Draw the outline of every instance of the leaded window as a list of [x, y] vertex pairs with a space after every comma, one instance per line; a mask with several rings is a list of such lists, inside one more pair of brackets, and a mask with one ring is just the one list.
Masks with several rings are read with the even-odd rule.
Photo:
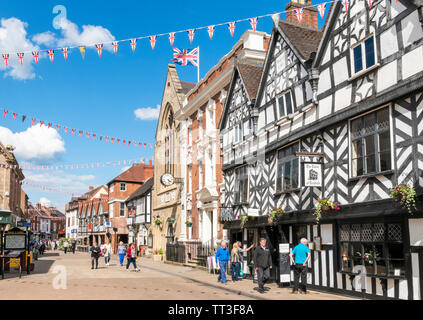
[[339, 234], [341, 258], [341, 270], [348, 272], [357, 272], [361, 269], [356, 266], [364, 266], [367, 274], [371, 275], [392, 276], [405, 276], [405, 263], [402, 224], [398, 223], [370, 222], [359, 224], [343, 224], [339, 226]]
[[299, 160], [295, 153], [299, 150], [299, 143], [296, 143], [288, 147], [282, 149], [278, 151], [277, 177], [276, 178], [276, 192], [284, 192], [289, 191], [295, 189], [299, 187]]
[[374, 112], [370, 113], [351, 121], [350, 125], [351, 135], [351, 153], [352, 157], [351, 164], [351, 173], [352, 177], [391, 170], [391, 148], [390, 131], [389, 106]]
[[235, 174], [235, 203], [238, 204], [243, 203], [247, 203], [248, 201], [248, 166], [245, 165], [236, 169]]

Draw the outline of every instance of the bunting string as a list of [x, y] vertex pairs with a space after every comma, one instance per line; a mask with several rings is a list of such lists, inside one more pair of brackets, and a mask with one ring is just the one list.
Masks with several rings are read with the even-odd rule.
[[[302, 13], [304, 9], [313, 7], [318, 8], [321, 18], [323, 19], [326, 5], [340, 1], [344, 7], [346, 11], [348, 11], [349, 5], [349, 0], [333, 0], [314, 5], [304, 6], [300, 10], [296, 9], [282, 11], [270, 14], [266, 14], [253, 17], [220, 23], [207, 26], [203, 26], [176, 31], [143, 36], [135, 37], [127, 39], [115, 40], [110, 42], [83, 44], [72, 46], [49, 49], [41, 49], [37, 51], [32, 50], [16, 52], [11, 55], [20, 59], [21, 65], [26, 53], [32, 55], [38, 65], [39, 56], [40, 52], [47, 52], [51, 62], [53, 63], [55, 54], [61, 51], [66, 61], [71, 50], [77, 49], [79, 50], [83, 59], [84, 59], [87, 46], [88, 47], [92, 47], [97, 50], [100, 59], [104, 45], [111, 45], [115, 54], [117, 54], [119, 45], [124, 42], [129, 42], [133, 52], [135, 52], [138, 40], [148, 39], [153, 51], [160, 37], [167, 36], [172, 47], [177, 34], [186, 34], [191, 44], [194, 40], [196, 31], [206, 29], [212, 41], [215, 27], [225, 26], [227, 27], [231, 36], [233, 37], [235, 31], [236, 25], [241, 22], [249, 22], [252, 30], [256, 31], [259, 19], [270, 17], [279, 16], [286, 13], [293, 12], [297, 17], [300, 24], [302, 21]], [[10, 58], [10, 53], [3, 53], [2, 55], [5, 65], [8, 66], [8, 61]], [[371, 1], [369, 1], [369, 6], [371, 9]]]
[[[148, 146], [152, 151], [153, 147], [153, 143], [140, 142], [135, 140], [124, 139], [112, 137], [107, 136], [89, 132], [85, 132], [86, 138], [89, 139], [109, 142], [112, 144], [116, 141], [116, 145], [120, 144], [130, 146], [132, 145], [136, 147], [144, 147], [145, 150]], [[45, 125], [49, 128], [54, 128], [59, 132], [60, 128], [66, 135], [70, 129], [72, 135], [78, 134], [81, 138], [84, 132], [85, 131], [72, 128], [64, 125], [54, 124], [51, 122], [45, 122], [42, 120], [38, 120], [35, 118], [28, 117], [31, 118], [31, 126], [37, 125], [39, 123], [40, 126]], [[12, 120], [16, 120], [18, 114], [15, 112], [10, 112], [6, 109], [0, 109], [0, 113], [3, 112], [3, 117], [6, 118], [9, 113], [12, 117]], [[22, 123], [28, 118], [26, 115], [22, 115]]]

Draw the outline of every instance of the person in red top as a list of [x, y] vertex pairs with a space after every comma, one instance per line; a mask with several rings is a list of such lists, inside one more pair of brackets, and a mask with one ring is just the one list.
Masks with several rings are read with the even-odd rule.
[[129, 272], [129, 267], [131, 263], [132, 263], [136, 272], [141, 271], [137, 268], [136, 261], [136, 251], [135, 244], [131, 243], [133, 244], [130, 244], [128, 249], [127, 252], [127, 260], [126, 271]]

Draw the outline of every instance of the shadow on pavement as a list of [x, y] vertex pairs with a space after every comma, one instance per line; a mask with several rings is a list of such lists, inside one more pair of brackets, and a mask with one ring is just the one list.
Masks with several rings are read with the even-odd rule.
[[[47, 260], [38, 258], [40, 259], [36, 261], [34, 261], [35, 267], [34, 265], [34, 269], [28, 276], [27, 271], [22, 271], [22, 279], [26, 278], [27, 279], [31, 277], [31, 275], [37, 274], [46, 274], [50, 272], [51, 267], [56, 260]], [[4, 279], [12, 279], [16, 278], [19, 279], [19, 273], [18, 268], [12, 267], [9, 272], [5, 272], [4, 275]], [[46, 253], [45, 255], [41, 257], [47, 257]], [[1, 277], [0, 280], [1, 282]]]

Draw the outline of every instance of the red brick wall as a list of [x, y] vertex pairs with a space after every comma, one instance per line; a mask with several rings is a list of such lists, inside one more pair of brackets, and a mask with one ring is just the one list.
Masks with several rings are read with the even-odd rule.
[[[304, 8], [303, 13], [301, 24], [303, 25], [307, 25], [314, 28], [318, 28], [318, 12], [316, 8]], [[286, 19], [288, 22], [299, 23], [296, 15], [294, 9], [303, 7], [301, 5], [297, 5], [292, 3], [289, 3], [286, 7], [287, 12], [286, 15]]]

